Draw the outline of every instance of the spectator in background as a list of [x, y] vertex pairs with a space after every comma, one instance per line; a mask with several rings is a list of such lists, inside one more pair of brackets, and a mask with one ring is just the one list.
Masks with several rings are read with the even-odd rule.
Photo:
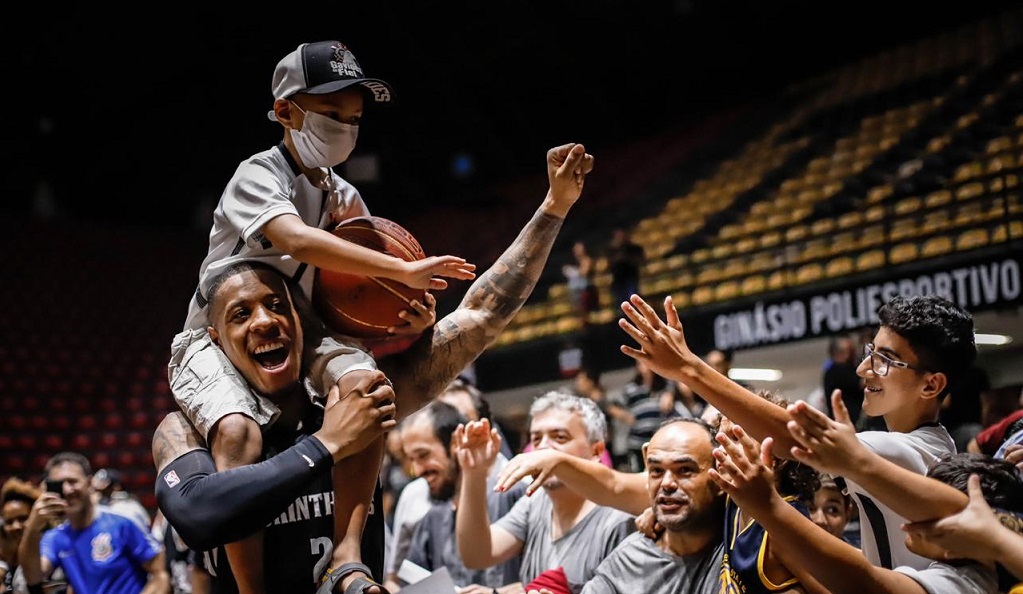
[[[637, 360], [635, 364], [635, 374], [622, 389], [622, 398], [628, 407], [633, 421], [629, 429], [626, 442], [627, 460], [627, 470], [631, 472], [641, 472], [644, 467], [642, 447], [645, 443], [650, 440], [663, 421], [674, 416], [687, 416], [684, 411], [667, 392], [667, 383], [665, 379], [652, 371], [644, 362]], [[665, 400], [669, 400], [672, 406], [664, 407]]]
[[[470, 570], [463, 565], [455, 540], [455, 519], [458, 506], [458, 491], [462, 476], [460, 464], [454, 454], [456, 448], [453, 438], [457, 428], [471, 422], [450, 404], [437, 400], [409, 418], [403, 430], [403, 442], [407, 458], [411, 461], [415, 475], [425, 479], [429, 486], [431, 507], [416, 527], [408, 551], [407, 560], [431, 572], [446, 566], [456, 586], [484, 591], [492, 590], [518, 580], [519, 558], [513, 557], [504, 563], [481, 570]], [[508, 512], [525, 490], [525, 485], [521, 484], [507, 491], [495, 492], [496, 477], [492, 475], [487, 478], [487, 499], [488, 515], [491, 521], [496, 521]]]
[[121, 473], [114, 469], [104, 468], [97, 471], [92, 478], [92, 485], [96, 503], [107, 508], [112, 512], [126, 517], [132, 520], [145, 532], [151, 531], [152, 525], [150, 514], [137, 498], [126, 490], [123, 485]]
[[862, 352], [853, 338], [846, 334], [830, 338], [828, 346], [828, 358], [825, 363], [822, 380], [823, 388], [823, 395], [829, 417], [834, 417], [834, 412], [830, 402], [831, 394], [836, 390], [841, 390], [842, 397], [854, 425], [859, 426], [863, 396], [863, 383], [856, 370], [860, 362], [859, 358]]
[[[432, 506], [430, 487], [425, 477], [417, 476], [400, 492], [394, 511], [392, 525], [393, 537], [388, 543], [388, 563], [385, 569], [385, 587], [393, 593], [401, 586], [397, 576], [399, 568], [408, 555], [413, 535], [418, 525], [430, 510]], [[481, 392], [466, 380], [460, 377], [450, 382], [436, 399], [452, 406], [470, 421], [490, 418], [489, 404], [483, 397]], [[412, 416], [391, 433], [399, 433], [403, 451], [402, 455], [406, 457], [405, 430], [412, 425]], [[503, 448], [494, 464], [493, 475], [497, 475], [511, 456], [505, 454]]]
[[566, 279], [570, 298], [580, 319], [580, 328], [588, 327], [590, 313], [599, 309], [599, 294], [594, 280], [595, 272], [595, 260], [589, 253], [586, 244], [582, 241], [576, 241], [573, 245], [572, 250], [573, 262], [562, 266], [562, 272]]
[[[33, 505], [19, 549], [19, 556], [29, 588], [39, 587], [58, 568], [63, 569], [75, 594], [129, 594], [166, 592], [169, 587], [169, 579], [161, 546], [152, 537], [148, 530], [142, 531], [133, 520], [105, 510], [94, 503], [91, 480], [91, 468], [86, 458], [78, 453], [65, 452], [54, 455], [45, 465], [46, 483], [54, 482], [61, 492], [49, 491], [42, 493]], [[64, 519], [56, 528], [45, 530], [50, 523]]]
[[153, 522], [152, 535], [155, 540], [163, 545], [170, 586], [170, 594], [208, 594], [211, 589], [210, 575], [203, 569], [201, 561], [201, 554], [188, 546], [159, 510]]
[[[464, 563], [469, 568], [485, 568], [501, 563], [517, 555], [522, 555], [520, 582], [526, 587], [543, 573], [560, 567], [564, 572], [564, 580], [575, 593], [589, 580], [600, 563], [634, 527], [634, 516], [612, 508], [598, 505], [569, 489], [557, 478], [549, 477], [528, 489], [531, 495], [519, 498], [510, 512], [492, 523], [487, 514], [486, 495], [489, 469], [497, 452], [499, 439], [486, 420], [468, 425], [463, 432], [456, 432], [457, 456], [463, 472], [456, 524], [457, 544]], [[597, 461], [605, 446], [606, 428], [603, 416], [592, 400], [553, 390], [534, 400], [530, 410], [530, 440], [536, 450], [553, 449], [578, 458]]]
[[0, 555], [0, 593], [14, 592], [16, 594], [26, 594], [27, 590], [23, 573], [20, 567], [18, 549], [32, 506], [41, 493], [38, 488], [27, 482], [17, 478], [10, 478], [4, 484], [0, 493]]
[[613, 229], [612, 237], [607, 250], [608, 269], [611, 276], [610, 291], [616, 305], [628, 300], [631, 295], [639, 292], [642, 267], [645, 261], [645, 253], [642, 247], [632, 241], [627, 230], [621, 227]]
[[[819, 473], [820, 484], [808, 506], [809, 516], [813, 522], [830, 533], [858, 547], [859, 541], [859, 528], [855, 518], [856, 509], [851, 497], [845, 493], [844, 486], [840, 486], [834, 477], [826, 473]], [[850, 526], [855, 522], [856, 526]]]
[[625, 462], [626, 451], [622, 448], [618, 448], [619, 436], [626, 434], [633, 420], [632, 416], [624, 402], [620, 398], [618, 394], [609, 395], [601, 381], [601, 372], [591, 366], [584, 365], [574, 379], [574, 394], [592, 400], [598, 407], [604, 415], [608, 430], [607, 446], [601, 455], [601, 461], [610, 467], [614, 467]]

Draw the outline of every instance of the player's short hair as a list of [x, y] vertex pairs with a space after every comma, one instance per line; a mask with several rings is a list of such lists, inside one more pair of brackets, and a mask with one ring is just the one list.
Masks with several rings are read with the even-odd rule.
[[447, 452], [450, 445], [452, 436], [458, 426], [468, 424], [469, 420], [455, 407], [443, 401], [433, 400], [429, 404], [406, 419], [403, 425], [405, 427], [420, 423], [427, 424], [431, 427], [436, 438]]
[[1003, 459], [997, 459], [985, 454], [963, 452], [946, 455], [928, 470], [927, 476], [952, 486], [964, 493], [968, 493], [968, 479], [971, 474], [976, 474], [980, 477], [981, 489], [988, 504], [992, 507], [1018, 513], [1023, 512], [1023, 479], [1013, 463]]
[[208, 303], [206, 308], [207, 322], [212, 324], [211, 316], [221, 298], [219, 292], [224, 283], [231, 278], [241, 273], [250, 271], [254, 272], [269, 271], [277, 275], [288, 289], [290, 298], [295, 293], [292, 289], [288, 280], [281, 274], [279, 270], [268, 264], [257, 260], [246, 260], [233, 263], [210, 279], [207, 284], [206, 298]]

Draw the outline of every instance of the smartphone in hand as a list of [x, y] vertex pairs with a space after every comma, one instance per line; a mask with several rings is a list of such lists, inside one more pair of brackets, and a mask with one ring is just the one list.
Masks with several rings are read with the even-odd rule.
[[45, 482], [45, 491], [54, 493], [62, 497], [63, 497], [63, 481], [57, 480], [47, 479]]

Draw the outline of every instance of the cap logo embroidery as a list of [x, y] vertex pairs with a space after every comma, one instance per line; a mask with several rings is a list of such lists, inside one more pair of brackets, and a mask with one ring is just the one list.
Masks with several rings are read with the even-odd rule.
[[337, 44], [332, 47], [334, 54], [333, 58], [329, 63], [332, 71], [341, 77], [356, 78], [362, 78], [363, 74], [361, 68], [348, 48], [342, 44]]

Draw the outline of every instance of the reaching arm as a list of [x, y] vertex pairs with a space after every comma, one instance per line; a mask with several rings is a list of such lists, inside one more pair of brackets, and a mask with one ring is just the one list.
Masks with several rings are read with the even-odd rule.
[[458, 426], [453, 437], [456, 455], [462, 471], [460, 490], [456, 515], [456, 541], [459, 553], [465, 566], [470, 569], [484, 569], [508, 560], [522, 551], [524, 543], [503, 529], [492, 526], [488, 515], [486, 485], [488, 472], [500, 448], [500, 438], [496, 430], [491, 428], [487, 419], [476, 422], [472, 422], [466, 427]]
[[392, 279], [414, 288], [441, 290], [447, 287], [447, 281], [437, 277], [446, 277], [469, 281], [474, 278], [475, 265], [467, 263], [463, 258], [452, 256], [432, 256], [413, 261], [407, 261], [357, 244], [340, 238], [328, 231], [307, 225], [297, 215], [287, 214], [275, 217], [264, 225], [263, 234], [274, 244], [297, 260], [318, 268], [365, 276], [372, 276]]
[[585, 175], [591, 170], [593, 158], [586, 153], [582, 145], [570, 144], [548, 150], [547, 159], [550, 188], [542, 204], [513, 242], [490, 268], [476, 279], [457, 308], [434, 325], [431, 334], [421, 339], [405, 352], [382, 358], [377, 364], [393, 382], [398, 405], [399, 420], [422, 408], [488, 347], [508, 324], [532, 292], [544, 268], [555, 240], [569, 210], [581, 195]]
[[552, 473], [570, 488], [586, 498], [600, 505], [614, 507], [635, 516], [642, 514], [651, 504], [646, 488], [646, 473], [626, 473], [614, 470], [599, 462], [582, 458], [551, 449], [535, 450], [517, 455], [508, 462], [499, 475], [494, 490], [506, 490], [527, 476], [532, 476], [533, 480], [525, 492], [527, 496], [532, 495]]
[[[1016, 577], [1023, 581], [1023, 534], [1003, 523], [984, 499], [979, 476], [971, 475], [968, 481], [969, 505], [961, 512], [936, 521], [910, 523], [903, 526], [903, 530], [940, 546], [957, 557], [974, 559], [983, 562], [999, 562]], [[1019, 519], [1011, 518], [1018, 523]]]
[[719, 434], [718, 440], [721, 445], [714, 452], [718, 467], [708, 470], [712, 478], [746, 513], [756, 519], [770, 535], [772, 547], [785, 552], [783, 558], [788, 563], [799, 566], [834, 594], [858, 594], [862, 592], [889, 594], [925, 594], [925, 590], [913, 579], [898, 572], [872, 565], [859, 550], [817, 526], [781, 497], [774, 488], [773, 459], [771, 455], [772, 439], [767, 437], [760, 447], [739, 425], [733, 428], [733, 439]]
[[[909, 521], [925, 521], [944, 517], [961, 511], [968, 504], [968, 496], [953, 487], [902, 467], [866, 447], [859, 439], [841, 397], [840, 391], [836, 390], [831, 396], [835, 419], [830, 419], [824, 413], [801, 401], [791, 405], [787, 409], [791, 419], [788, 425], [789, 432], [798, 445], [791, 450], [792, 457], [819, 470], [854, 481], [875, 498]], [[920, 493], [926, 493], [926, 497], [919, 497]]]
[[729, 419], [748, 428], [750, 434], [760, 439], [770, 436], [778, 442], [780, 455], [788, 455], [789, 448], [795, 444], [786, 430], [787, 414], [783, 409], [751, 392], [716, 370], [691, 351], [686, 342], [681, 321], [669, 295], [664, 301], [665, 321], [661, 320], [653, 308], [638, 296], [633, 296], [630, 302], [623, 303], [621, 307], [626, 317], [619, 320], [619, 326], [637, 342], [639, 349], [622, 344], [621, 352], [648, 365], [654, 372], [668, 379], [680, 381], [698, 393]]

